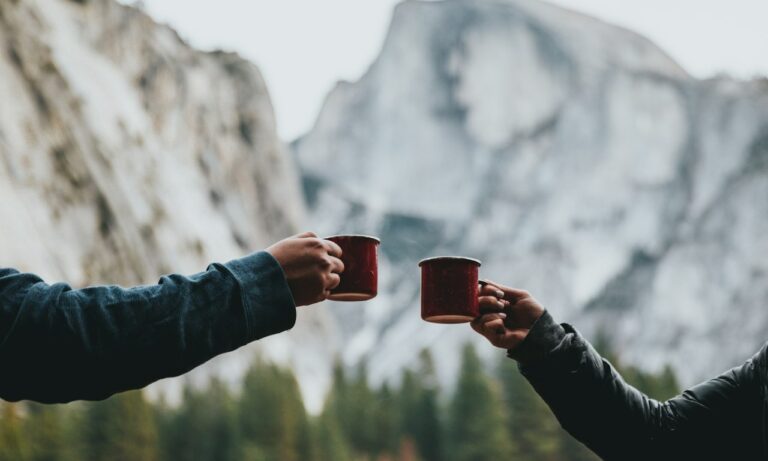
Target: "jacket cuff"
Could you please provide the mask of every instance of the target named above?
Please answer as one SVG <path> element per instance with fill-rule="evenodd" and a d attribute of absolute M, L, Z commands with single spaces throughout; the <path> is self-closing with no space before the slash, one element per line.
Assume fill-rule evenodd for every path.
<path fill-rule="evenodd" d="M 245 257 L 226 262 L 224 266 L 236 279 L 241 289 L 242 303 L 244 309 L 247 338 L 248 342 L 287 330 L 293 327 L 296 321 L 296 309 L 293 297 L 282 268 L 270 253 L 261 251 Z"/>
<path fill-rule="evenodd" d="M 535 363 L 545 358 L 554 349 L 561 343 L 566 334 L 565 329 L 560 325 L 556 323 L 547 310 L 535 321 L 524 340 L 516 347 L 507 351 L 507 356 L 523 364 Z"/>

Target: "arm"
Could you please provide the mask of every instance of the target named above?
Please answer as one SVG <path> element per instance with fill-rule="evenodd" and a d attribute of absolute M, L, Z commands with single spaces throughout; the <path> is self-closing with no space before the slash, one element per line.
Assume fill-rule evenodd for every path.
<path fill-rule="evenodd" d="M 278 243 L 267 252 L 261 252 L 223 264 L 213 264 L 204 272 L 189 276 L 173 275 L 162 277 L 157 285 L 128 288 L 103 286 L 74 290 L 66 284 L 48 285 L 36 276 L 0 268 L 0 398 L 7 400 L 29 399 L 45 402 L 63 402 L 79 399 L 103 399 L 116 392 L 142 387 L 158 379 L 179 375 L 222 353 L 230 351 L 259 338 L 292 328 L 296 317 L 294 298 L 299 305 L 323 300 L 328 287 L 338 282 L 336 261 L 328 255 L 333 246 L 325 247 L 312 237 L 300 242 L 295 238 Z"/>
<path fill-rule="evenodd" d="M 509 356 L 519 361 L 521 371 L 550 407 L 566 430 L 606 460 L 649 459 L 706 459 L 721 454 L 729 459 L 759 459 L 762 453 L 761 390 L 758 374 L 764 368 L 765 349 L 744 365 L 686 391 L 681 395 L 666 402 L 653 400 L 626 383 L 610 364 L 605 360 L 569 325 L 558 325 L 528 293 L 518 290 L 504 289 L 503 298 L 511 302 L 503 319 L 497 312 L 480 318 L 473 326 L 496 345 L 507 348 Z M 529 311 L 524 316 L 515 310 Z M 503 330 L 498 328 L 501 320 Z"/>

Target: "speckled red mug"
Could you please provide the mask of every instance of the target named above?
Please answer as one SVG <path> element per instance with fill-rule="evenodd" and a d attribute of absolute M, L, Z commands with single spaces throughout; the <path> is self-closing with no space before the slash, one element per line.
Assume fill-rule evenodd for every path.
<path fill-rule="evenodd" d="M 378 247 L 381 241 L 377 238 L 365 235 L 338 235 L 325 238 L 341 246 L 342 252 L 341 259 L 345 267 L 344 271 L 340 276 L 340 284 L 332 290 L 328 299 L 338 301 L 364 301 L 374 298 L 377 294 L 378 268 Z"/>
<path fill-rule="evenodd" d="M 463 323 L 471 321 L 479 315 L 479 308 L 478 297 L 479 287 L 478 283 L 480 261 L 471 258 L 452 256 L 443 256 L 424 259 L 418 263 L 421 268 L 421 315 L 423 320 L 436 323 Z"/>

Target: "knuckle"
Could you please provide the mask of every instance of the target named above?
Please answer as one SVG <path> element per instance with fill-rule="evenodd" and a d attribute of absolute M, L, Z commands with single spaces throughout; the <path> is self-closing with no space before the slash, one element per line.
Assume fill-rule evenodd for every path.
<path fill-rule="evenodd" d="M 323 247 L 323 245 L 322 240 L 316 237 L 312 237 L 310 238 L 304 239 L 304 243 L 310 248 L 316 249 L 319 248 Z"/>
<path fill-rule="evenodd" d="M 321 275 L 315 275 L 307 280 L 307 288 L 310 292 L 315 293 L 322 291 L 324 287 L 323 279 Z"/>

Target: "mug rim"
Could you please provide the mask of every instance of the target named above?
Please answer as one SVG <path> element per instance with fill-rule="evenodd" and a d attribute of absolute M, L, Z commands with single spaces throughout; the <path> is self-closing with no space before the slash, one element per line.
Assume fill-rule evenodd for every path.
<path fill-rule="evenodd" d="M 425 263 L 443 260 L 447 260 L 466 261 L 471 262 L 477 264 L 477 266 L 481 266 L 482 264 L 480 260 L 474 258 L 459 256 L 434 256 L 436 257 L 431 257 L 420 260 L 417 266 L 421 267 Z"/>
<path fill-rule="evenodd" d="M 328 240 L 335 238 L 356 238 L 372 240 L 380 244 L 381 242 L 379 238 L 370 235 L 362 234 L 337 234 L 329 236 L 322 238 Z"/>

